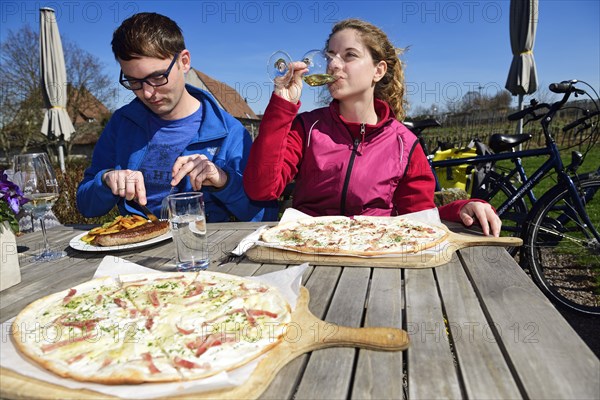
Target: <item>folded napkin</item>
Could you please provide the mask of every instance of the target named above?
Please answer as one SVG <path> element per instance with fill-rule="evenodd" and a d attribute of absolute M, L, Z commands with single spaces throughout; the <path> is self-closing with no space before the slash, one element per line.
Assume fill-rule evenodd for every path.
<path fill-rule="evenodd" d="M 243 238 L 237 246 L 232 250 L 232 254 L 239 256 L 243 255 L 246 251 L 255 245 L 259 240 L 262 233 L 269 228 L 265 225 L 260 227 L 255 231 L 249 235 Z"/>

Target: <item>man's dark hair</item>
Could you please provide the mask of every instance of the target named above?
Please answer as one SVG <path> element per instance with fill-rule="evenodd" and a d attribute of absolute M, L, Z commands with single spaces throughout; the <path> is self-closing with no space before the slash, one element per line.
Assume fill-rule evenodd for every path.
<path fill-rule="evenodd" d="M 138 13 L 127 19 L 114 31 L 111 45 L 115 58 L 126 61 L 143 56 L 162 59 L 167 59 L 180 52 L 186 48 L 182 32 L 178 25 L 168 17 L 155 13 Z"/>

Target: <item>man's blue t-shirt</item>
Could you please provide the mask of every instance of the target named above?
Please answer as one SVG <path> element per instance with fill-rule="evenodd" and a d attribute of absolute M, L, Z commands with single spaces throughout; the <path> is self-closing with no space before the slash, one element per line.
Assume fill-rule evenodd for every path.
<path fill-rule="evenodd" d="M 187 117 L 177 120 L 164 120 L 155 115 L 151 116 L 148 121 L 150 138 L 146 154 L 140 166 L 140 170 L 143 174 L 147 197 L 147 207 L 158 216 L 163 198 L 168 195 L 171 189 L 170 182 L 172 178 L 172 168 L 175 161 L 182 153 L 188 144 L 194 140 L 197 135 L 202 119 L 201 107 L 196 112 Z"/>

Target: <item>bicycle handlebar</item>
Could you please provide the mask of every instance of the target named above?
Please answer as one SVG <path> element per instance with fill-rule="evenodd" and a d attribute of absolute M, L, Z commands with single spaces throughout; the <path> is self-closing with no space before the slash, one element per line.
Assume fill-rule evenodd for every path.
<path fill-rule="evenodd" d="M 550 105 L 546 103 L 539 103 L 529 107 L 511 114 L 507 115 L 508 120 L 513 121 L 519 120 L 523 118 L 528 115 L 532 115 L 534 119 L 538 119 L 544 116 L 542 115 L 536 115 L 534 111 L 541 109 L 541 108 L 550 109 Z"/>
<path fill-rule="evenodd" d="M 563 81 L 559 83 L 553 83 L 549 85 L 550 92 L 551 91 L 555 93 L 569 93 L 586 94 L 583 90 L 576 88 L 572 85 L 578 82 L 577 80 L 571 80 L 569 81 Z"/>
<path fill-rule="evenodd" d="M 586 122 L 597 115 L 600 115 L 600 111 L 594 111 L 583 117 L 578 119 L 562 128 L 563 132 L 566 132 L 574 128 L 579 125 L 580 125 Z"/>

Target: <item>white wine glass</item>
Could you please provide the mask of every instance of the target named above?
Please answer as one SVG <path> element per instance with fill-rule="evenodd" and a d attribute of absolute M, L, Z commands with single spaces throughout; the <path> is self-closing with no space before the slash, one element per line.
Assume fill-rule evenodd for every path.
<path fill-rule="evenodd" d="M 301 60 L 307 65 L 308 71 L 302 78 L 309 86 L 319 86 L 334 82 L 338 78 L 326 72 L 329 62 L 329 57 L 321 50 L 314 49 L 305 53 Z M 276 84 L 286 86 L 294 73 L 287 75 L 290 68 L 291 58 L 286 52 L 280 50 L 272 54 L 267 64 L 267 71 L 272 81 Z"/>
<path fill-rule="evenodd" d="M 24 204 L 23 208 L 31 213 L 34 218 L 39 218 L 44 240 L 44 250 L 33 259 L 36 261 L 48 261 L 57 259 L 66 256 L 66 251 L 54 251 L 50 249 L 44 221 L 44 216 L 53 206 L 59 196 L 59 188 L 56 176 L 46 153 L 32 153 L 17 155 L 14 158 L 14 177 L 15 183 L 19 185 L 24 195 L 30 201 Z"/>

